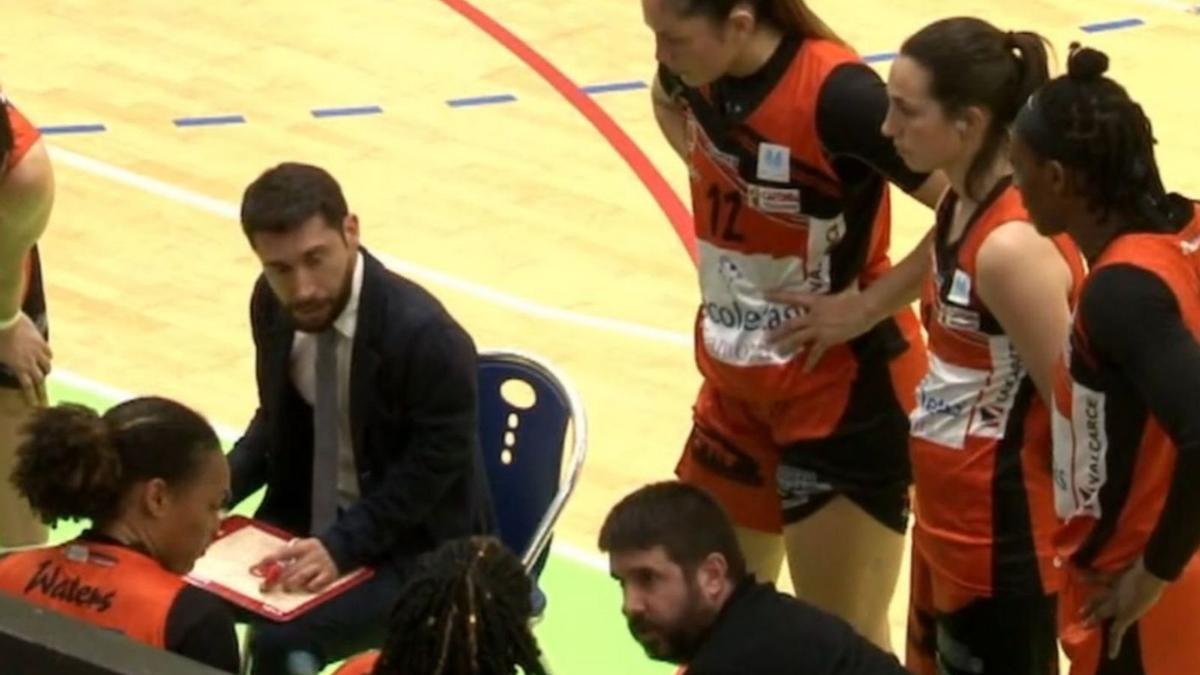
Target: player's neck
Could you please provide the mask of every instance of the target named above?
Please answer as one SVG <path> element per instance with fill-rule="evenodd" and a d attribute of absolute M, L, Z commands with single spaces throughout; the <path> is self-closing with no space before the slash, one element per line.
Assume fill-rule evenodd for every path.
<path fill-rule="evenodd" d="M 145 549 L 144 539 L 139 533 L 140 528 L 133 524 L 125 521 L 116 521 L 114 522 L 96 526 L 96 531 L 107 538 L 117 542 L 126 547 L 134 548 Z"/>
<path fill-rule="evenodd" d="M 972 212 L 979 206 L 980 202 L 986 199 L 1001 180 L 1012 174 L 1012 165 L 1002 153 L 982 172 L 972 172 L 976 154 L 970 153 L 960 160 L 943 168 L 961 205 Z"/>
<path fill-rule="evenodd" d="M 1096 219 L 1093 214 L 1079 214 L 1073 217 L 1067 218 L 1068 223 L 1067 230 L 1089 263 L 1093 264 L 1116 238 L 1127 229 L 1124 222 L 1119 217 L 1111 216 L 1102 220 Z"/>
<path fill-rule="evenodd" d="M 731 64 L 727 74 L 734 77 L 746 77 L 755 73 L 765 65 L 778 48 L 783 38 L 782 33 L 770 26 L 759 26 L 740 53 Z"/>

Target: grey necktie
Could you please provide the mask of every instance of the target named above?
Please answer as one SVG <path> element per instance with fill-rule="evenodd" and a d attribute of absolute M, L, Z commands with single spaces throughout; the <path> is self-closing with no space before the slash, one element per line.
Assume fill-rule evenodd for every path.
<path fill-rule="evenodd" d="M 338 428 L 339 415 L 338 394 L 337 349 L 338 335 L 335 329 L 331 327 L 318 335 L 315 374 L 314 437 L 311 506 L 311 533 L 316 536 L 333 524 L 337 516 Z"/>

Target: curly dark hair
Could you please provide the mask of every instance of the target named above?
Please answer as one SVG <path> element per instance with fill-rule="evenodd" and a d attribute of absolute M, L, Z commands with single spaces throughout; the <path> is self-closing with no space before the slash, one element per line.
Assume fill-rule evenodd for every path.
<path fill-rule="evenodd" d="M 201 415 L 181 404 L 164 398 L 145 397 L 123 402 L 102 415 L 83 405 L 66 403 L 37 411 L 25 429 L 25 439 L 17 450 L 16 463 L 10 480 L 47 525 L 62 520 L 89 519 L 101 527 L 117 516 L 125 492 L 136 482 L 158 477 L 172 485 L 181 484 L 194 477 L 206 452 L 220 452 L 220 443 L 213 429 Z"/>

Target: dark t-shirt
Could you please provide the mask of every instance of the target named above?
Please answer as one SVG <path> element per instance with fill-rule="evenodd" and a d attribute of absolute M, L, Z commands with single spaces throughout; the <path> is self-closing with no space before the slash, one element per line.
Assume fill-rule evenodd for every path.
<path fill-rule="evenodd" d="M 845 622 L 791 596 L 776 591 L 771 584 L 758 584 L 749 577 L 742 582 L 723 608 L 703 645 L 687 668 L 688 675 L 907 675 L 895 657 L 882 651 L 857 633 Z"/>

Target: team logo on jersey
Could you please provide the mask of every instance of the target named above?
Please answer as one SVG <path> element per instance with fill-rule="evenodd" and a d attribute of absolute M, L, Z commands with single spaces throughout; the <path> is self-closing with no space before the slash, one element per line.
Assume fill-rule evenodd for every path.
<path fill-rule="evenodd" d="M 798 345 L 779 344 L 771 339 L 771 332 L 801 312 L 797 307 L 765 300 L 764 294 L 767 289 L 792 289 L 816 293 L 815 285 L 805 280 L 804 258 L 794 256 L 776 257 L 769 254 L 748 254 L 721 248 L 701 239 L 698 244 L 701 291 L 703 298 L 700 310 L 704 349 L 710 356 L 725 363 L 741 366 L 776 365 L 788 362 L 800 349 Z"/>
<path fill-rule="evenodd" d="M 1056 509 L 1061 520 L 1081 515 L 1099 518 L 1103 515 L 1099 496 L 1102 488 L 1107 483 L 1108 441 L 1106 407 L 1106 395 L 1102 392 L 1094 391 L 1076 382 L 1071 385 L 1070 417 L 1066 417 L 1055 407 L 1053 428 L 1055 433 L 1054 454 L 1054 470 L 1056 487 Z"/>
<path fill-rule="evenodd" d="M 955 269 L 947 299 L 951 302 L 964 306 L 969 304 L 972 284 L 970 276 L 964 271 L 960 269 Z"/>
<path fill-rule="evenodd" d="M 941 324 L 951 329 L 970 331 L 979 331 L 981 327 L 981 318 L 978 312 L 954 306 L 942 304 L 939 309 L 939 319 Z"/>
<path fill-rule="evenodd" d="M 793 215 L 798 215 L 801 211 L 801 195 L 798 189 L 764 187 L 752 184 L 747 187 L 748 200 L 752 208 L 764 213 L 773 213 Z"/>
<path fill-rule="evenodd" d="M 978 418 L 973 422 L 969 432 L 975 435 L 997 438 L 1002 437 L 1015 403 L 1018 390 L 1026 375 L 1026 371 L 1014 344 L 1007 338 L 991 338 L 990 344 L 994 369 L 978 406 Z"/>
<path fill-rule="evenodd" d="M 783 183 L 790 183 L 791 173 L 790 147 L 769 143 L 760 143 L 758 152 L 757 173 L 757 179 Z"/>

